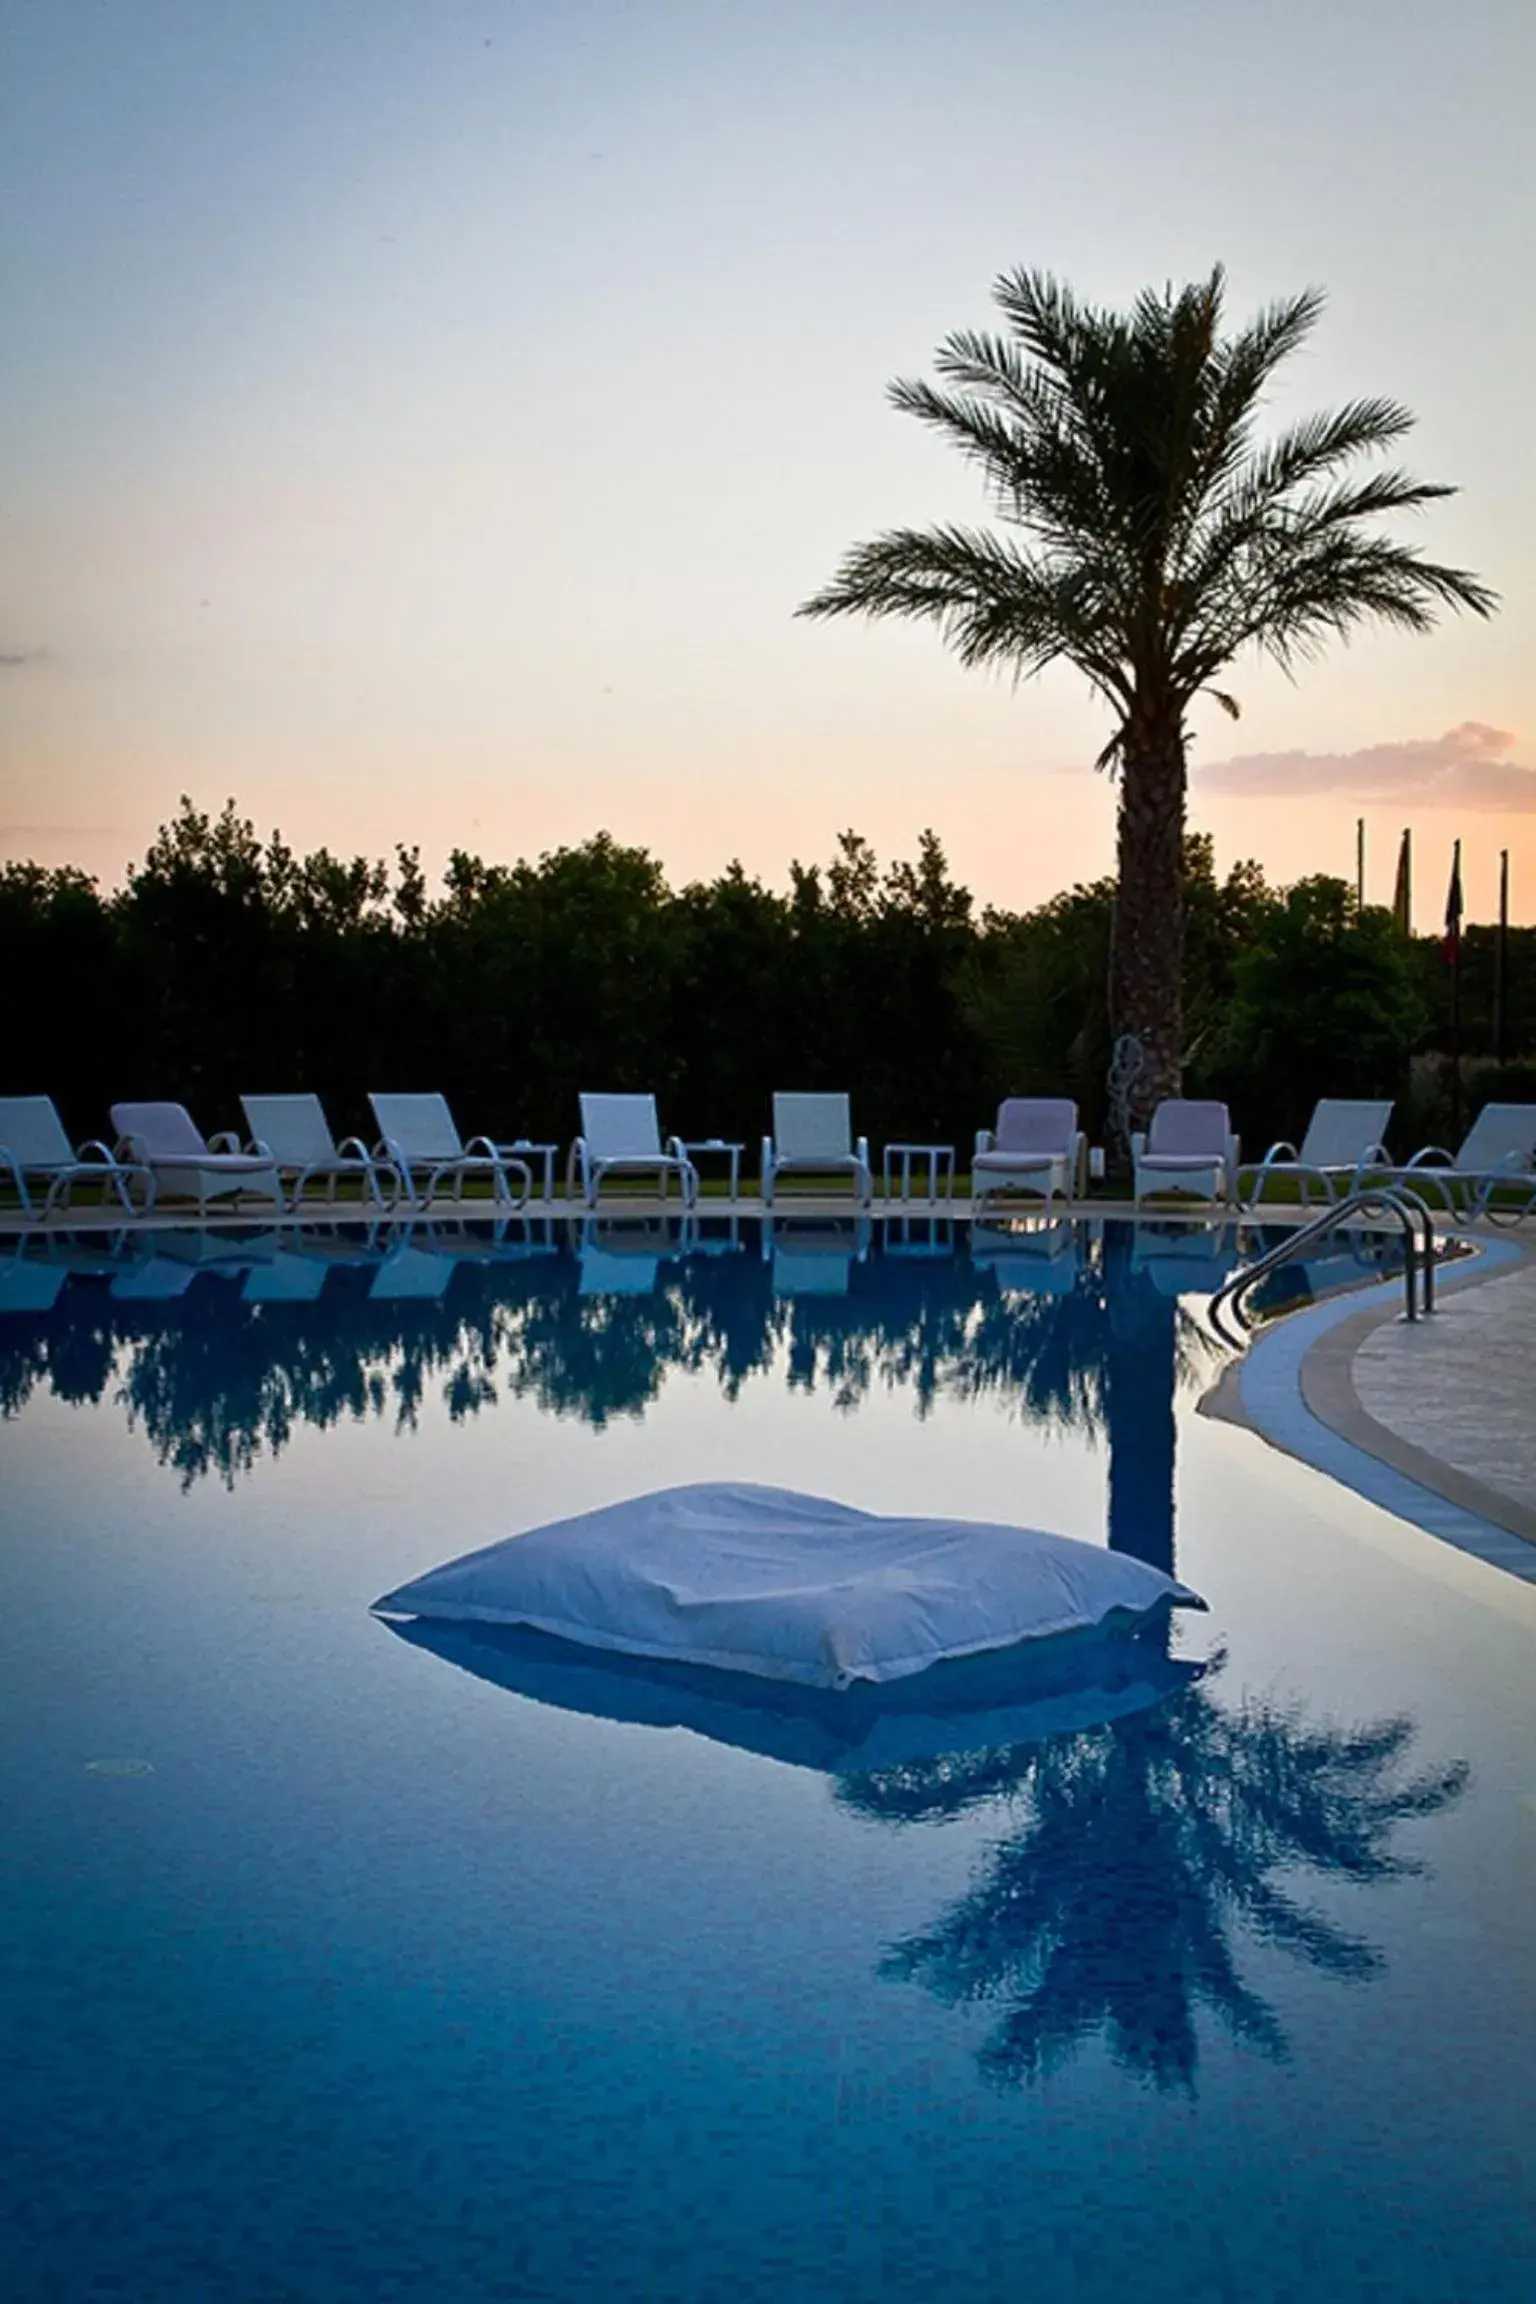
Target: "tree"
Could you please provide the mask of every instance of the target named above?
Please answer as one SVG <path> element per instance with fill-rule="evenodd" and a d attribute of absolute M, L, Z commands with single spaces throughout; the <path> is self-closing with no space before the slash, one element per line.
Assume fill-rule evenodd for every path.
<path fill-rule="evenodd" d="M 889 396 L 981 467 L 997 517 L 1021 536 L 957 526 L 892 530 L 850 550 L 833 580 L 801 607 L 811 617 L 858 614 L 933 621 L 964 664 L 1005 666 L 1025 678 L 1060 660 L 1078 669 L 1116 719 L 1098 764 L 1119 771 L 1118 880 L 1110 975 L 1113 1031 L 1139 1040 L 1143 1061 L 1131 1117 L 1178 1090 L 1185 1051 L 1181 1003 L 1183 853 L 1189 706 L 1204 691 L 1236 716 L 1237 702 L 1218 684 L 1234 658 L 1254 647 L 1288 667 L 1372 618 L 1423 633 L 1445 606 L 1490 613 L 1496 596 L 1468 571 L 1433 563 L 1372 525 L 1453 492 L 1386 466 L 1358 470 L 1410 430 L 1412 416 L 1392 400 L 1365 398 L 1297 422 L 1266 443 L 1254 433 L 1267 385 L 1315 326 L 1323 301 L 1315 289 L 1273 304 L 1235 334 L 1222 334 L 1224 274 L 1218 266 L 1204 282 L 1143 293 L 1125 313 L 1088 307 L 1051 276 L 1022 269 L 999 278 L 993 291 L 1008 333 L 952 333 L 935 355 L 940 385 L 898 379 Z"/>

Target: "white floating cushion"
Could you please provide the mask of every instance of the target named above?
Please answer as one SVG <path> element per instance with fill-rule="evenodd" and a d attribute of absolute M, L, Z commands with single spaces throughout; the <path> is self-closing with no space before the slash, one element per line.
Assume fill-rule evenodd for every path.
<path fill-rule="evenodd" d="M 825 1687 L 901 1679 L 940 1661 L 1142 1616 L 1162 1605 L 1204 1606 L 1196 1594 L 1155 1568 L 1093 1544 L 1003 1524 L 874 1515 L 796 1492 L 746 1484 L 707 1483 L 663 1490 L 528 1531 L 433 1570 L 374 1602 L 380 1612 L 437 1621 L 524 1625 L 593 1647 Z"/>

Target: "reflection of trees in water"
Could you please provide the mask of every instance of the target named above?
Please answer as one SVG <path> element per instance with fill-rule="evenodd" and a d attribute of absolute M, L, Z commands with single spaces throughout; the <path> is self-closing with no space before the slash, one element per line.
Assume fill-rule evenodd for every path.
<path fill-rule="evenodd" d="M 1368 1885 L 1422 1869 L 1391 1846 L 1397 1825 L 1447 1808 L 1468 1782 L 1464 1764 L 1414 1773 L 1407 1766 L 1414 1727 L 1402 1717 L 1353 1728 L 1309 1723 L 1300 1707 L 1249 1698 L 1228 1710 L 1211 1685 L 1220 1661 L 1205 1678 L 1159 1708 L 1023 1750 L 964 1755 L 844 1781 L 835 1796 L 850 1809 L 895 1825 L 945 1820 L 986 1802 L 1004 1802 L 1019 1820 L 987 1854 L 974 1885 L 932 1928 L 895 1944 L 882 1966 L 885 1975 L 919 1982 L 945 2003 L 984 2005 L 995 2017 L 979 2062 L 993 2080 L 1014 2085 L 1052 2072 L 1094 2036 L 1104 2038 L 1115 2061 L 1163 2088 L 1193 2088 L 1197 2067 L 1196 2017 L 1203 2010 L 1240 2043 L 1278 2059 L 1286 2044 L 1273 2010 L 1240 1976 L 1234 1943 L 1241 1935 L 1279 1949 L 1344 1982 L 1370 1979 L 1383 1965 L 1377 1949 L 1302 1896 L 1296 1875 Z"/>
<path fill-rule="evenodd" d="M 824 1392 L 848 1410 L 880 1388 L 909 1393 L 921 1415 L 943 1397 L 1004 1400 L 1028 1417 L 1097 1434 L 1110 1427 L 1113 1475 L 1117 1433 L 1134 1431 L 1138 1455 L 1152 1430 L 1165 1434 L 1171 1483 L 1172 1386 L 1193 1365 L 1192 1323 L 1131 1268 L 1112 1233 L 1108 1246 L 1085 1253 L 1061 1294 L 1004 1287 L 989 1269 L 962 1256 L 909 1260 L 879 1254 L 852 1267 L 846 1296 L 776 1295 L 771 1264 L 754 1251 L 663 1260 L 655 1290 L 583 1296 L 576 1258 L 551 1252 L 522 1262 L 460 1262 L 440 1299 L 380 1298 L 369 1293 L 375 1264 L 339 1263 L 311 1303 L 244 1302 L 239 1273 L 198 1272 L 185 1294 L 157 1303 L 114 1298 L 105 1272 L 73 1278 L 51 1310 L 0 1317 L 0 1408 L 13 1413 L 40 1383 L 68 1401 L 98 1401 L 112 1391 L 162 1459 L 188 1482 L 211 1472 L 231 1481 L 267 1452 L 280 1453 L 298 1427 L 380 1416 L 409 1427 L 434 1386 L 455 1419 L 478 1413 L 506 1393 L 595 1426 L 646 1412 L 673 1370 L 712 1374 L 728 1398 L 780 1364 L 791 1387 Z M 1158 1528 L 1147 1533 L 1147 1481 L 1140 1479 L 1136 1529 L 1122 1510 L 1117 1541 L 1154 1558 L 1168 1547 Z"/>

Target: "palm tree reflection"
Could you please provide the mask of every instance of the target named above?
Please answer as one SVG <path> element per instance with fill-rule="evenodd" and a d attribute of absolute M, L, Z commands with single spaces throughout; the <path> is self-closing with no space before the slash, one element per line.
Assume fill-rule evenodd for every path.
<path fill-rule="evenodd" d="M 835 1795 L 849 1809 L 892 1825 L 945 1820 L 982 1803 L 1002 1801 L 1020 1821 L 988 1854 L 973 1887 L 930 1929 L 894 1944 L 882 1965 L 884 1975 L 919 1982 L 942 2001 L 998 2010 L 978 2061 L 992 2080 L 1015 2085 L 1050 2073 L 1097 2036 L 1118 2063 L 1162 2089 L 1193 2090 L 1198 2062 L 1196 2019 L 1203 2010 L 1238 2042 L 1278 2059 L 1286 2040 L 1271 2006 L 1243 1980 L 1235 1957 L 1240 1936 L 1277 1948 L 1344 1982 L 1361 1982 L 1381 1970 L 1381 1953 L 1289 1884 L 1298 1872 L 1359 1885 L 1389 1881 L 1422 1869 L 1391 1845 L 1398 1824 L 1447 1809 L 1468 1782 L 1465 1764 L 1413 1773 L 1407 1765 L 1414 1727 L 1401 1717 L 1354 1728 L 1309 1723 L 1299 1706 L 1247 1698 L 1229 1710 L 1216 1696 L 1221 1660 L 1162 1707 L 1030 1748 L 970 1755 L 846 1780 Z"/>

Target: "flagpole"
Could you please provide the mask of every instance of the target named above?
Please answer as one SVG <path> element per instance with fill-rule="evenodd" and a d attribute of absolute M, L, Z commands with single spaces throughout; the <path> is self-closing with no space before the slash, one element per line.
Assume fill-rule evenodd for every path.
<path fill-rule="evenodd" d="M 1453 847 L 1452 893 L 1448 901 L 1447 923 L 1452 974 L 1451 1001 L 1451 1132 L 1453 1139 L 1459 1143 L 1462 1131 L 1461 1031 L 1461 924 L 1462 902 L 1460 869 L 1461 841 L 1457 838 Z"/>
<path fill-rule="evenodd" d="M 1495 1061 L 1502 1065 L 1507 1058 L 1507 989 L 1508 943 L 1509 853 L 1507 849 L 1500 851 L 1499 901 L 1498 926 L 1495 959 L 1494 1036 Z"/>
<path fill-rule="evenodd" d="M 1357 819 L 1356 866 L 1356 880 L 1357 910 L 1363 911 L 1365 902 L 1365 821 L 1362 817 Z"/>

